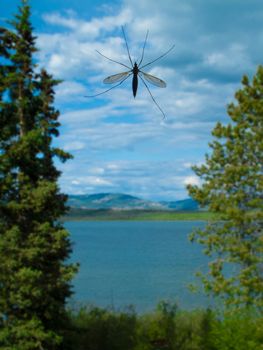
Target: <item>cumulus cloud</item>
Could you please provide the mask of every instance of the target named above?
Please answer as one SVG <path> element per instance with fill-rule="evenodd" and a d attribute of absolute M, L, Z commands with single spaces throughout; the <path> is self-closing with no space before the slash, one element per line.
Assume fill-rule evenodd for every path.
<path fill-rule="evenodd" d="M 58 85 L 56 89 L 56 100 L 61 103 L 65 103 L 69 102 L 76 101 L 76 99 L 80 101 L 83 101 L 83 97 L 87 91 L 86 87 L 82 84 L 75 81 L 65 81 Z"/>
<path fill-rule="evenodd" d="M 130 8 L 123 8 L 117 15 L 113 16 L 106 16 L 99 18 L 93 18 L 89 21 L 87 21 L 77 18 L 73 11 L 70 11 L 66 17 L 58 13 L 44 14 L 43 19 L 48 23 L 58 26 L 62 26 L 75 32 L 79 36 L 83 36 L 92 38 L 96 38 L 100 34 L 102 30 L 110 31 L 117 27 L 125 24 L 131 21 L 133 15 L 129 9 Z"/>
<path fill-rule="evenodd" d="M 74 168 L 68 168 L 65 175 L 62 180 L 63 186 L 67 188 L 67 193 L 76 193 L 117 192 L 124 192 L 147 199 L 164 200 L 168 200 L 181 199 L 185 198 L 185 187 L 187 183 L 196 184 L 197 180 L 191 175 L 191 170 L 184 167 L 183 160 L 171 161 L 163 161 L 161 160 L 152 162 L 148 160 L 141 161 L 135 160 L 122 160 L 107 162 L 86 161 L 82 159 L 81 165 L 78 169 L 78 174 Z M 61 169 L 65 171 L 64 164 Z M 89 167 L 86 166 L 89 162 Z M 85 175 L 78 175 L 85 173 Z"/>
<path fill-rule="evenodd" d="M 97 187 L 106 186 L 112 186 L 112 185 L 111 181 L 95 176 L 80 176 L 76 175 L 76 177 L 70 182 L 74 185 L 81 186 L 82 188 L 83 184 L 85 186 L 93 186 L 97 188 Z"/>

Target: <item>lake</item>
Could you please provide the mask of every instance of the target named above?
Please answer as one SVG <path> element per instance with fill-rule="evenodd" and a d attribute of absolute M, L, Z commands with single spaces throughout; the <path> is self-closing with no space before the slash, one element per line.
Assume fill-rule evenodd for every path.
<path fill-rule="evenodd" d="M 202 248 L 197 244 L 189 243 L 188 234 L 195 228 L 204 227 L 205 222 L 179 221 L 167 222 L 139 221 L 83 222 L 66 222 L 65 227 L 70 231 L 73 244 L 73 251 L 71 260 L 80 262 L 80 270 L 73 282 L 75 292 L 70 303 L 86 303 L 104 307 L 123 308 L 131 304 L 135 306 L 136 311 L 143 312 L 153 310 L 161 299 L 177 303 L 181 308 L 190 309 L 209 305 L 209 299 L 203 295 L 190 292 L 188 285 L 197 280 L 194 275 L 198 270 L 207 271 L 208 258 L 202 254 Z"/>

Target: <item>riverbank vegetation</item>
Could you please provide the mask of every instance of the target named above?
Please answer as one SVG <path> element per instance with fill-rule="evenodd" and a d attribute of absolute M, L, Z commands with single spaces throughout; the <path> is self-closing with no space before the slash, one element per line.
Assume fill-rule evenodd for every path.
<path fill-rule="evenodd" d="M 222 316 L 209 309 L 205 310 L 183 311 L 176 306 L 162 301 L 155 310 L 147 314 L 137 315 L 132 307 L 124 311 L 117 311 L 95 307 L 84 307 L 76 311 L 69 311 L 70 324 L 65 334 L 65 350 L 82 350 L 86 349 L 99 350 L 155 350 L 160 349 L 173 350 L 260 350 L 263 346 L 263 319 L 254 313 L 246 311 L 240 311 L 233 314 Z"/>
<path fill-rule="evenodd" d="M 175 221 L 179 220 L 194 221 L 210 221 L 219 218 L 219 216 L 210 212 L 200 211 L 187 211 L 183 212 L 179 211 L 171 211 L 143 210 L 95 210 L 83 209 L 71 208 L 67 215 L 62 218 L 63 221 L 122 221 L 120 220 L 127 221 Z"/>

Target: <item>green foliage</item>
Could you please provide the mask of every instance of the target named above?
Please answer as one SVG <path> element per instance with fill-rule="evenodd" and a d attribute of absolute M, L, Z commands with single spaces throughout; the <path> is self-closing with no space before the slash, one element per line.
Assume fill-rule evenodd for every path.
<path fill-rule="evenodd" d="M 30 19 L 30 10 L 27 1 L 23 1 L 18 14 L 12 24 L 14 31 L 0 27 L 0 52 L 1 56 L 0 77 L 0 226 L 0 345 L 1 349 L 31 350 L 36 349 L 59 349 L 66 317 L 65 310 L 66 299 L 71 295 L 70 281 L 77 267 L 66 263 L 71 251 L 71 246 L 67 232 L 57 220 L 66 212 L 66 196 L 60 193 L 57 181 L 60 173 L 54 165 L 54 157 L 59 157 L 63 162 L 71 156 L 62 150 L 52 147 L 52 139 L 59 135 L 58 111 L 54 107 L 54 88 L 57 83 L 44 69 L 35 74 L 35 66 L 33 62 L 33 55 L 36 50 Z"/>
<path fill-rule="evenodd" d="M 198 312 L 189 313 L 185 312 L 179 312 L 177 306 L 165 302 L 161 302 L 156 309 L 155 313 L 146 315 L 141 317 L 138 322 L 138 341 L 139 343 L 136 349 L 141 350 L 145 349 L 146 350 L 164 349 L 171 350 L 193 350 L 198 349 L 198 345 L 200 341 L 198 335 L 201 325 L 201 318 L 204 316 Z"/>
<path fill-rule="evenodd" d="M 218 350 L 260 350 L 263 346 L 262 317 L 260 318 L 256 315 L 247 313 L 243 311 L 235 315 L 220 317 L 210 310 L 180 311 L 176 305 L 172 305 L 162 301 L 158 306 L 156 310 L 150 313 L 139 315 L 135 314 L 132 308 L 125 312 L 107 310 L 94 307 L 86 307 L 74 312 L 69 312 L 69 317 L 72 322 L 65 335 L 66 341 L 64 350 L 102 350 L 106 349 L 117 350 Z"/>
<path fill-rule="evenodd" d="M 124 350 L 134 349 L 136 342 L 136 324 L 137 320 L 133 309 L 131 309 L 126 312 L 113 312 L 95 307 L 83 307 L 77 313 L 73 312 L 70 313 L 71 325 L 66 334 L 65 337 L 66 350 L 74 349 L 83 350 L 89 349 L 90 350 L 100 350 L 104 349 L 119 350 Z"/>
<path fill-rule="evenodd" d="M 262 319 L 254 318 L 248 314 L 240 312 L 234 315 L 229 315 L 224 319 L 220 321 L 218 320 L 214 324 L 211 332 L 211 336 L 213 339 L 213 341 L 216 350 L 258 350 L 262 349 L 263 345 L 263 332 Z"/>
<path fill-rule="evenodd" d="M 213 131 L 214 140 L 210 145 L 212 151 L 210 155 L 206 155 L 206 163 L 199 167 L 194 167 L 194 171 L 202 179 L 202 186 L 188 186 L 190 195 L 202 205 L 209 206 L 209 210 L 218 214 L 221 219 L 220 222 L 211 223 L 203 230 L 199 230 L 192 235 L 191 239 L 197 241 L 205 246 L 205 253 L 213 258 L 210 267 L 210 274 L 202 277 L 206 291 L 216 296 L 221 296 L 227 306 L 241 307 L 240 306 L 263 308 L 263 280 L 262 267 L 263 239 L 262 235 L 263 229 L 263 175 L 262 171 L 263 157 L 263 67 L 259 66 L 258 70 L 251 83 L 246 75 L 242 80 L 243 88 L 236 93 L 237 103 L 228 105 L 228 112 L 231 122 L 227 125 L 217 124 Z"/>

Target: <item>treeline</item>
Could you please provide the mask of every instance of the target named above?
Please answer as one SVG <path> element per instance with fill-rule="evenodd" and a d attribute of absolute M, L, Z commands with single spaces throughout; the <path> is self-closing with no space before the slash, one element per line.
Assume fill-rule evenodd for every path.
<path fill-rule="evenodd" d="M 220 317 L 212 310 L 181 311 L 177 306 L 162 301 L 158 306 L 155 311 L 142 315 L 137 315 L 132 307 L 124 311 L 114 311 L 91 306 L 81 308 L 77 311 L 73 311 L 69 312 L 69 317 L 70 323 L 64 337 L 65 343 L 64 350 L 103 350 L 107 349 L 114 350 L 187 350 L 258 350 L 262 349 L 263 343 L 263 319 L 252 313 L 245 312 L 241 312 L 226 316 Z"/>

